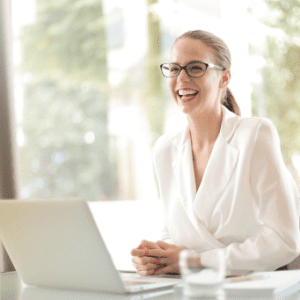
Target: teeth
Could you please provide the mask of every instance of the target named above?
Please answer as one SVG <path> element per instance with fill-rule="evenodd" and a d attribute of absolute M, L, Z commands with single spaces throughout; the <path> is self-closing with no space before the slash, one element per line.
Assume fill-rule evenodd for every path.
<path fill-rule="evenodd" d="M 190 89 L 188 90 L 179 90 L 178 93 L 180 96 L 192 94 L 194 94 L 198 91 Z"/>

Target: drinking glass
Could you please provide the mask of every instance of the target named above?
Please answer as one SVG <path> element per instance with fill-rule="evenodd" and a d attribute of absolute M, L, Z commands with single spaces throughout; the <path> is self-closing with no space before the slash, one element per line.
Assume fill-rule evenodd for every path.
<path fill-rule="evenodd" d="M 224 252 L 221 248 L 216 250 L 216 258 L 211 264 L 206 266 L 201 264 L 200 253 L 192 250 L 183 250 L 180 254 L 179 262 L 180 266 L 181 275 L 183 280 L 183 295 L 190 297 L 199 297 L 199 299 L 224 299 L 224 295 L 223 286 L 226 273 L 225 269 Z"/>

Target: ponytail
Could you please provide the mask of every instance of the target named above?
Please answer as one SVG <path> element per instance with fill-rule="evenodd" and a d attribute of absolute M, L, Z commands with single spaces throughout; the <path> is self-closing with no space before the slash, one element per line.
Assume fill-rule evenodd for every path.
<path fill-rule="evenodd" d="M 239 116 L 241 115 L 240 109 L 237 103 L 236 102 L 234 97 L 229 88 L 226 89 L 225 95 L 222 101 L 222 104 L 228 109 L 232 112 Z"/>

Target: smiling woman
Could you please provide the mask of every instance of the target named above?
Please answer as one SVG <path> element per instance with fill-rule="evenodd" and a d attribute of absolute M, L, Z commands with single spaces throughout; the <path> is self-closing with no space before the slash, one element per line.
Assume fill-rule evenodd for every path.
<path fill-rule="evenodd" d="M 159 138 L 154 147 L 153 153 L 155 169 L 162 201 L 165 224 L 161 241 L 157 242 L 142 241 L 138 248 L 131 251 L 138 274 L 145 275 L 179 272 L 178 261 L 179 254 L 183 249 L 188 248 L 201 252 L 201 264 L 212 267 L 216 261 L 217 249 L 224 248 L 226 260 L 226 269 L 229 275 L 244 274 L 252 270 L 263 271 L 274 270 L 289 263 L 299 254 L 300 248 L 299 217 L 299 204 L 297 187 L 282 159 L 278 134 L 274 125 L 267 118 L 246 118 L 239 116 L 239 109 L 228 88 L 228 84 L 231 78 L 229 50 L 222 40 L 210 33 L 198 30 L 184 34 L 176 40 L 171 51 L 171 63 L 161 65 L 162 74 L 168 78 L 168 87 L 173 99 L 180 109 L 187 117 L 188 125 L 175 133 L 166 134 Z"/>
<path fill-rule="evenodd" d="M 179 40 L 186 38 L 192 39 L 199 42 L 204 43 L 204 47 L 209 46 L 210 49 L 207 49 L 208 53 L 212 52 L 213 58 L 215 60 L 215 64 L 211 63 L 199 62 L 202 64 L 201 66 L 197 65 L 197 69 L 199 69 L 198 74 L 191 74 L 186 68 L 187 74 L 191 77 L 203 77 L 209 68 L 222 70 L 222 71 L 226 70 L 230 71 L 231 63 L 231 57 L 230 52 L 226 44 L 222 40 L 218 38 L 214 35 L 208 32 L 202 31 L 188 31 L 179 37 L 175 40 L 174 45 L 176 45 Z M 240 110 L 229 88 L 227 86 L 223 93 L 221 102 L 230 110 L 240 115 Z M 223 79 L 228 85 L 230 78 L 230 72 L 229 77 L 224 73 Z M 176 76 L 178 76 L 181 70 L 181 68 L 179 72 Z M 193 63 L 194 62 L 190 62 L 189 65 Z"/>

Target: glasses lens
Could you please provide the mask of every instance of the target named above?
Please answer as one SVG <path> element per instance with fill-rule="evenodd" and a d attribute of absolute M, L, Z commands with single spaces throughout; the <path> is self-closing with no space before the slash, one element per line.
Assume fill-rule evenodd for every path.
<path fill-rule="evenodd" d="M 198 62 L 196 63 L 194 63 L 188 64 L 186 68 L 188 73 L 191 77 L 200 77 L 205 74 L 206 68 L 207 68 L 205 64 Z"/>
<path fill-rule="evenodd" d="M 162 72 L 165 77 L 175 77 L 179 74 L 180 70 L 180 67 L 178 65 L 171 63 L 166 63 L 168 64 L 163 64 L 161 68 Z"/>

